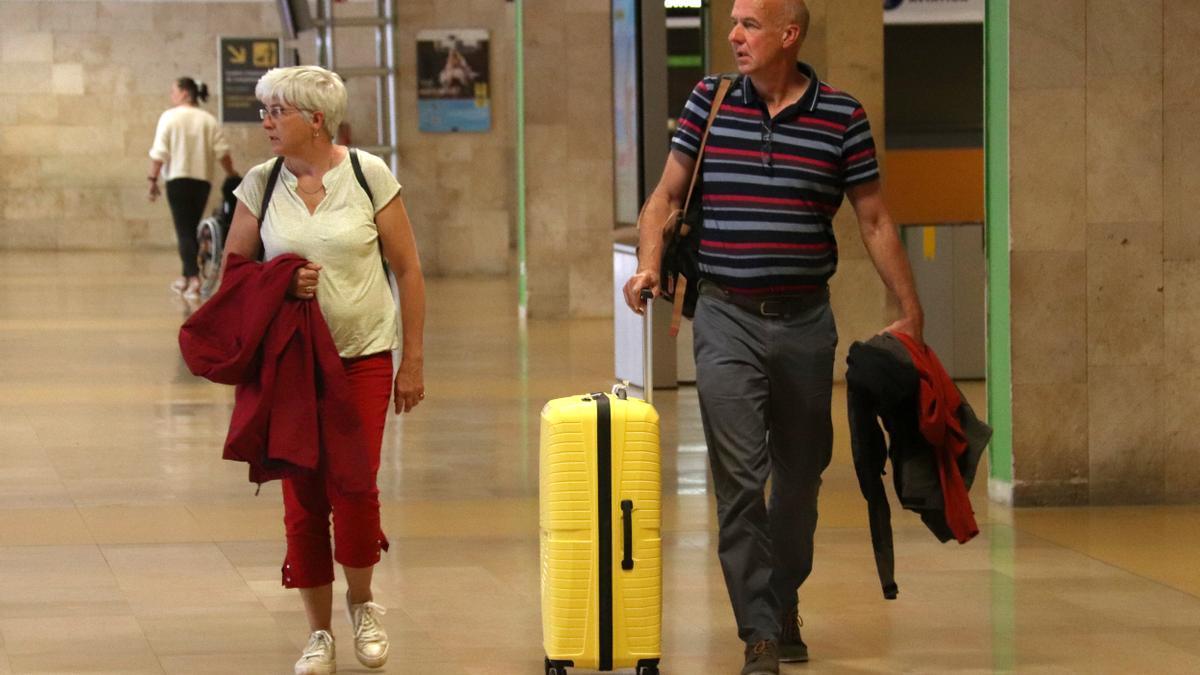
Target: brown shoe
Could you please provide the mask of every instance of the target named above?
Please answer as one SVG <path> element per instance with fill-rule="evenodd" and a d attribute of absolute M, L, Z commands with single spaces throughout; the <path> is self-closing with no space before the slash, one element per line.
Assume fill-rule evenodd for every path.
<path fill-rule="evenodd" d="M 745 649 L 745 664 L 740 675 L 779 675 L 779 662 L 778 643 L 773 640 L 761 640 L 756 643 L 747 645 Z"/>
<path fill-rule="evenodd" d="M 781 623 L 781 633 L 779 649 L 779 661 L 784 662 L 807 662 L 809 658 L 807 646 L 801 637 L 800 628 L 804 623 L 799 616 L 797 607 L 793 607 L 790 611 L 784 613 Z"/>

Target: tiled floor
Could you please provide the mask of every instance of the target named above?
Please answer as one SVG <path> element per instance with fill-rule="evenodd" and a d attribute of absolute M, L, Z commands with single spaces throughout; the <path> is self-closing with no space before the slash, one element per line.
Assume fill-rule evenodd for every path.
<path fill-rule="evenodd" d="M 175 334 L 187 308 L 166 290 L 174 269 L 171 254 L 0 254 L 0 673 L 288 673 L 307 634 L 299 597 L 279 586 L 282 533 L 279 485 L 269 483 L 256 498 L 243 466 L 218 459 L 233 392 L 190 376 L 178 357 Z M 836 395 L 837 446 L 822 496 L 816 569 L 801 598 L 813 662 L 783 672 L 1200 672 L 1200 507 L 1012 510 L 986 504 L 982 483 L 973 493 L 984 533 L 966 546 L 939 545 L 910 513 L 896 514 L 900 600 L 883 601 L 875 579 L 863 504 L 851 469 L 840 389 Z M 604 321 L 516 321 L 514 285 L 506 281 L 431 280 L 427 346 L 427 401 L 415 414 L 389 424 L 382 475 L 385 526 L 394 545 L 377 570 L 377 599 L 390 609 L 384 621 L 394 641 L 389 673 L 528 674 L 541 672 L 537 523 L 537 413 L 546 398 L 605 387 L 611 378 L 611 327 Z M 715 552 L 713 517 L 694 390 L 660 393 L 656 402 L 664 419 L 665 593 L 664 673 L 737 673 L 741 658 Z M 340 672 L 364 672 L 345 643 L 339 654 Z M 978 410 L 985 409 L 981 385 L 964 387 Z M 349 631 L 335 616 L 335 635 L 344 639 Z"/>

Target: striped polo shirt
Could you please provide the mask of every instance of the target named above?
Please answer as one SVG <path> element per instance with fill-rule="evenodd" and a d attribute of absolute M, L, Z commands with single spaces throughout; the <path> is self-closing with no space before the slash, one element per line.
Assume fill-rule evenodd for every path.
<path fill-rule="evenodd" d="M 812 81 L 803 97 L 771 119 L 764 103 L 746 76 L 736 76 L 714 121 L 701 166 L 703 223 L 699 260 L 701 275 L 731 292 L 757 296 L 796 294 L 823 289 L 837 267 L 837 250 L 832 221 L 841 204 L 845 189 L 879 179 L 874 142 L 865 110 L 857 100 L 819 80 L 810 65 L 799 63 L 798 68 Z M 683 111 L 671 146 L 695 159 L 720 76 L 707 76 L 695 87 Z"/>

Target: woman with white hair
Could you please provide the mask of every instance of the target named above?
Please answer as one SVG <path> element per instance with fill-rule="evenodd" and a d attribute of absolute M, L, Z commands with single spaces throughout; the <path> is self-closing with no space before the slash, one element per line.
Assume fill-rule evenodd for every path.
<path fill-rule="evenodd" d="M 372 490 L 347 495 L 330 482 L 324 459 L 318 473 L 283 479 L 287 551 L 282 570 L 283 585 L 300 590 L 312 634 L 295 670 L 298 675 L 323 675 L 336 671 L 331 622 L 334 560 L 342 565 L 348 586 L 346 601 L 358 660 L 367 667 L 380 668 L 388 658 L 388 639 L 378 619 L 385 609 L 373 601 L 371 586 L 373 568 L 389 545 L 380 526 L 379 491 L 375 483 L 389 398 L 394 394 L 395 413 L 411 411 L 424 397 L 423 360 L 424 282 L 412 230 L 396 181 L 383 161 L 368 153 L 351 150 L 334 142 L 348 102 L 345 87 L 338 75 L 315 66 L 270 69 L 259 81 L 255 93 L 263 105 L 262 126 L 277 157 L 251 169 L 235 193 L 238 199 L 226 251 L 254 259 L 261 253 L 266 261 L 289 252 L 310 261 L 293 276 L 289 292 L 297 299 L 317 301 L 342 360 L 368 444 Z M 402 346 L 397 338 L 396 312 L 383 263 L 385 259 L 396 277 L 401 306 Z M 401 346 L 402 360 L 393 378 L 391 351 Z M 332 547 L 329 530 L 330 513 L 335 525 Z"/>

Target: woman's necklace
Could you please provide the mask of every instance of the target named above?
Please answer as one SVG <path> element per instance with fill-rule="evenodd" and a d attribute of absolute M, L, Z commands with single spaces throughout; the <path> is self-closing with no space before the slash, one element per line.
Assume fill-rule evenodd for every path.
<path fill-rule="evenodd" d="M 298 181 L 297 182 L 296 187 L 297 191 L 307 195 L 315 195 L 325 191 L 325 187 L 323 183 L 316 189 L 311 191 L 301 188 Z M 333 162 L 331 160 L 330 164 L 322 174 L 327 173 L 332 167 Z"/>

